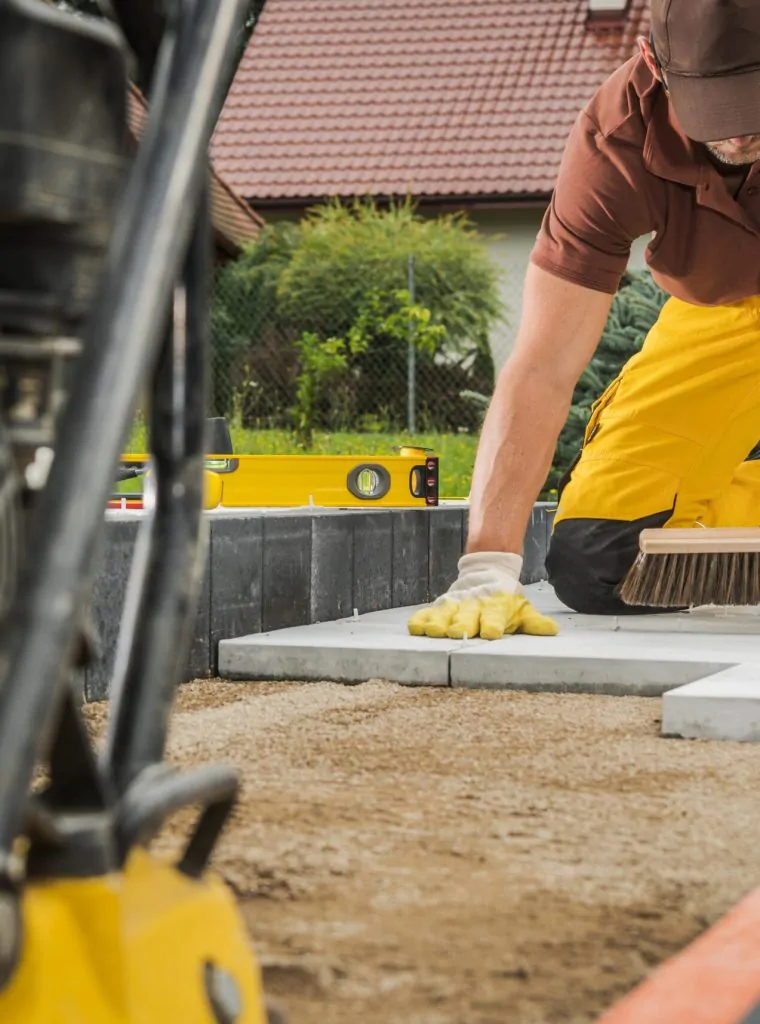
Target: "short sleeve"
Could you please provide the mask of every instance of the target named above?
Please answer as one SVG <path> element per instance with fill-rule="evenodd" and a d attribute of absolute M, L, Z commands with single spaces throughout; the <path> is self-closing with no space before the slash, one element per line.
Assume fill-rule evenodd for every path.
<path fill-rule="evenodd" d="M 532 262 L 552 274 L 590 289 L 615 294 L 628 262 L 632 242 L 653 229 L 646 191 L 645 172 L 641 151 L 629 142 L 606 137 L 585 111 L 578 118 L 567 142 L 553 196 L 545 215 L 531 255 Z"/>

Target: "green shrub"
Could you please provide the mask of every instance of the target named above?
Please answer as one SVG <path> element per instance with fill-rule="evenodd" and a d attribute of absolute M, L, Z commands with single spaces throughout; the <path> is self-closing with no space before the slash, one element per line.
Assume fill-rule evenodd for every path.
<path fill-rule="evenodd" d="M 402 289 L 390 294 L 375 290 L 369 293 L 359 314 L 344 338 L 333 337 L 323 340 L 312 332 L 304 332 L 295 344 L 300 358 L 300 372 L 297 379 L 296 398 L 292 411 L 298 441 L 305 448 L 311 448 L 314 430 L 321 422 L 328 422 L 333 429 L 348 429 L 357 422 L 357 407 L 362 406 L 362 386 L 371 385 L 374 369 L 379 373 L 389 362 L 393 348 L 401 343 L 405 350 L 411 337 L 418 351 L 425 353 L 434 352 L 445 334 L 443 326 L 432 324 L 430 311 L 412 302 L 408 291 Z M 359 421 L 368 422 L 366 414 Z"/>
<path fill-rule="evenodd" d="M 358 347 L 352 347 L 342 338 L 321 339 L 313 332 L 305 332 L 295 344 L 300 358 L 300 372 L 297 379 L 296 396 L 292 412 L 296 437 L 302 448 L 311 448 L 320 409 L 326 407 L 331 410 L 339 406 L 346 390 L 344 386 L 350 373 L 349 358 L 362 350 Z"/>
<path fill-rule="evenodd" d="M 220 273 L 214 306 L 214 349 L 216 412 L 229 413 L 233 402 L 222 403 L 224 363 L 231 365 L 231 388 L 239 397 L 237 410 L 246 426 L 286 426 L 291 415 L 300 416 L 297 393 L 305 371 L 298 340 L 310 335 L 322 342 L 343 338 L 348 358 L 341 384 L 347 392 L 342 403 L 315 401 L 312 427 L 341 429 L 349 413 L 353 422 L 380 422 L 394 429 L 405 424 L 407 396 L 407 355 L 410 339 L 417 345 L 417 421 L 428 429 L 467 429 L 477 426 L 477 410 L 459 395 L 464 390 L 489 391 L 493 383 L 493 367 L 488 340 L 490 330 L 503 313 L 498 294 L 498 274 L 476 232 L 461 215 L 423 219 L 409 202 L 382 210 L 369 200 L 346 205 L 335 202 L 311 210 L 301 224 L 271 226 L 239 260 Z M 351 353 L 349 339 L 361 333 L 364 351 Z M 410 257 L 413 262 L 414 302 L 407 291 Z"/>
<path fill-rule="evenodd" d="M 390 294 L 407 285 L 409 256 L 414 260 L 415 301 L 432 311 L 435 321 L 445 328 L 447 345 L 460 353 L 475 348 L 488 352 L 489 329 L 503 313 L 497 293 L 497 273 L 481 241 L 464 216 L 456 214 L 429 220 L 418 215 L 410 202 L 383 210 L 370 201 L 356 202 L 347 206 L 336 201 L 312 210 L 301 225 L 299 244 L 279 283 L 282 312 L 303 329 L 318 327 L 324 334 L 339 335 L 360 316 L 370 292 Z"/>

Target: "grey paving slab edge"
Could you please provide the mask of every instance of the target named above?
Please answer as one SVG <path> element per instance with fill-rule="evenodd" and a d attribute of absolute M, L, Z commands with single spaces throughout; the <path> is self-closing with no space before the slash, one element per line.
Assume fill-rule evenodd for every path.
<path fill-rule="evenodd" d="M 212 670 L 212 661 L 210 641 L 211 617 L 211 580 L 210 561 L 207 556 L 206 560 L 194 619 L 191 625 L 191 642 L 187 665 L 184 672 L 185 680 L 210 677 Z"/>
<path fill-rule="evenodd" d="M 537 654 L 515 654 L 498 657 L 485 656 L 476 652 L 458 651 L 450 654 L 450 678 L 452 686 L 462 688 L 492 689 L 563 693 L 588 693 L 621 696 L 636 696 L 659 697 L 668 691 L 729 667 L 727 663 L 645 659 L 633 660 L 629 657 L 597 657 L 593 658 L 548 656 Z"/>
<path fill-rule="evenodd" d="M 365 646 L 354 648 L 321 646 L 317 640 L 313 646 L 287 644 L 249 644 L 228 640 L 219 644 L 219 669 L 222 677 L 232 679 L 326 681 L 345 683 L 365 682 L 370 678 L 377 678 L 408 685 L 449 686 L 449 651 L 424 650 L 420 651 L 394 650 L 384 646 Z"/>
<path fill-rule="evenodd" d="M 262 616 L 262 627 L 264 631 L 298 625 L 309 621 L 311 597 L 312 523 L 308 517 L 286 515 L 266 516 L 263 521 L 264 539 L 263 553 Z"/>
<path fill-rule="evenodd" d="M 672 690 L 664 695 L 661 732 L 664 737 L 741 742 L 760 742 L 760 665 L 735 665 L 734 667 Z"/>
<path fill-rule="evenodd" d="M 315 517 L 312 521 L 311 580 L 310 589 L 310 621 L 315 623 L 337 619 L 350 615 L 352 611 L 352 579 L 354 559 L 354 537 L 353 522 L 349 512 L 337 512 L 329 516 Z"/>

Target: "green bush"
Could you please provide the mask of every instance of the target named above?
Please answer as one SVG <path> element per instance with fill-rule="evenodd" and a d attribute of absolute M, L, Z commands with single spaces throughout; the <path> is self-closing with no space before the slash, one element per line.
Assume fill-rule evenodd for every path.
<path fill-rule="evenodd" d="M 346 206 L 336 201 L 311 211 L 302 224 L 299 243 L 279 284 L 283 312 L 305 329 L 317 325 L 325 334 L 340 335 L 362 312 L 369 293 L 391 294 L 407 284 L 408 256 L 414 259 L 415 301 L 431 310 L 436 321 L 445 327 L 447 344 L 462 352 L 474 346 L 487 352 L 489 329 L 502 313 L 496 289 L 497 273 L 478 235 L 461 214 L 428 219 L 419 216 L 409 202 L 382 211 L 371 200 Z"/>
<path fill-rule="evenodd" d="M 296 397 L 292 412 L 297 440 L 301 447 L 308 449 L 312 447 L 314 431 L 318 421 L 319 413 L 327 407 L 331 412 L 345 400 L 346 383 L 350 381 L 349 358 L 361 350 L 347 345 L 344 339 L 338 338 L 321 339 L 313 332 L 305 332 L 296 343 L 300 361 L 300 372 L 297 380 Z"/>
<path fill-rule="evenodd" d="M 405 351 L 411 336 L 418 351 L 424 353 L 434 352 L 444 338 L 445 330 L 442 326 L 431 324 L 431 311 L 412 302 L 409 291 L 401 289 L 391 294 L 374 290 L 369 294 L 361 311 L 344 338 L 333 337 L 323 340 L 313 332 L 304 332 L 296 343 L 300 363 L 295 402 L 292 411 L 297 438 L 302 447 L 311 448 L 314 431 L 321 422 L 328 422 L 333 429 L 349 429 L 357 424 L 357 409 L 367 404 L 362 401 L 363 393 L 373 380 L 372 368 L 381 372 L 394 346 L 402 345 Z"/>
<path fill-rule="evenodd" d="M 498 274 L 476 232 L 461 215 L 423 219 L 409 202 L 380 210 L 371 200 L 347 205 L 334 202 L 311 210 L 300 225 L 272 225 L 238 261 L 222 271 L 215 294 L 214 324 L 217 412 L 230 414 L 232 402 L 222 403 L 224 363 L 231 365 L 233 390 L 240 396 L 237 412 L 248 426 L 285 426 L 298 411 L 296 394 L 305 371 L 299 341 L 309 335 L 323 342 L 343 338 L 347 360 L 341 384 L 351 391 L 344 402 L 316 402 L 313 426 L 336 430 L 347 425 L 334 410 L 350 411 L 354 423 L 373 422 L 397 429 L 405 423 L 407 394 L 407 352 L 410 339 L 417 343 L 418 421 L 428 429 L 469 429 L 477 426 L 477 410 L 459 395 L 462 390 L 490 391 L 493 381 L 493 367 L 488 340 L 490 330 L 503 313 L 497 289 Z M 407 289 L 409 258 L 413 260 L 415 296 L 398 299 Z M 349 341 L 360 330 L 364 344 L 361 351 L 353 351 Z"/>

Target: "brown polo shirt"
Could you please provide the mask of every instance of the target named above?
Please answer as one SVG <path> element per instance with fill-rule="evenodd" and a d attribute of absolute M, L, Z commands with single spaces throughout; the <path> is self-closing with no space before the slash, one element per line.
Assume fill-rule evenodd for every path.
<path fill-rule="evenodd" d="M 641 236 L 652 236 L 645 257 L 655 279 L 666 292 L 692 304 L 714 305 L 731 303 L 760 293 L 760 162 L 753 165 L 735 197 L 703 146 L 684 137 L 664 90 L 640 56 L 631 59 L 608 79 L 576 121 L 565 150 L 555 190 L 534 247 L 530 260 L 550 273 L 594 290 L 615 293 L 627 264 L 632 241 Z"/>

